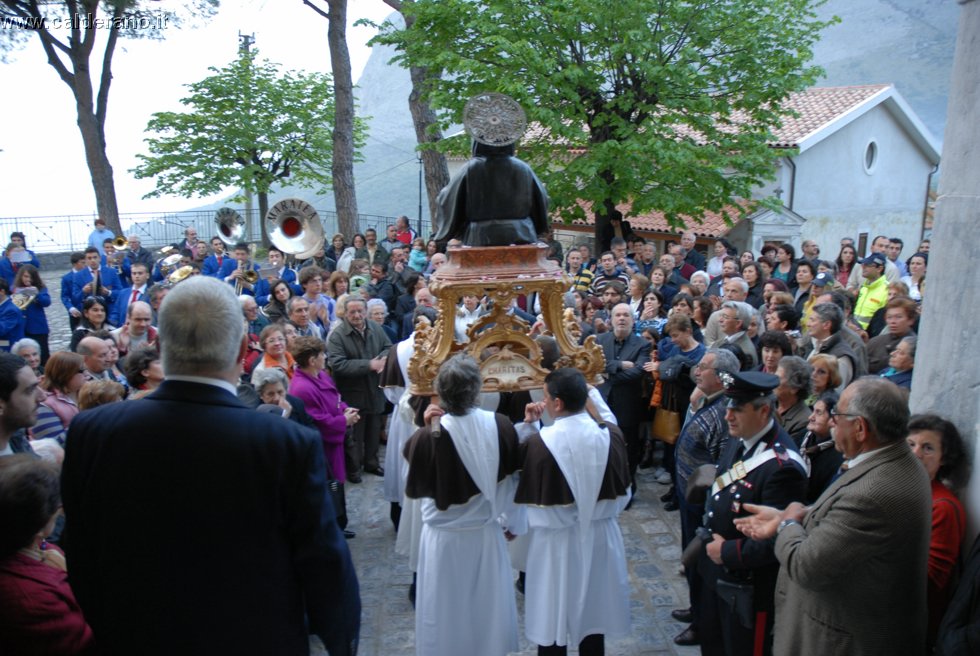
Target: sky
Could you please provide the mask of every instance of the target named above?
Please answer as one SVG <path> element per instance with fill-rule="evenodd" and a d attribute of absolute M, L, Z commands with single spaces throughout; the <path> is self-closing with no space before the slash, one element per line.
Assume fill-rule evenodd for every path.
<path fill-rule="evenodd" d="M 255 35 L 255 44 L 262 56 L 291 69 L 330 72 L 326 20 L 299 0 L 224 0 L 214 18 L 195 29 L 168 27 L 164 40 L 121 40 L 116 46 L 106 128 L 109 159 L 113 167 L 118 204 L 120 213 L 174 211 L 193 208 L 226 194 L 208 198 L 166 197 L 142 200 L 142 196 L 154 189 L 153 179 L 135 180 L 128 171 L 139 163 L 135 155 L 146 151 L 143 141 L 145 128 L 153 112 L 181 110 L 180 99 L 188 92 L 183 85 L 205 78 L 211 66 L 222 67 L 236 57 L 239 33 Z M 4 90 L 0 114 L 0 217 L 24 217 L 95 213 L 95 201 L 70 91 L 47 62 L 36 36 L 0 64 L 0 89 Z M 363 17 L 380 23 L 392 10 L 380 0 L 349 0 L 347 37 L 355 83 L 372 51 L 366 44 L 375 32 L 370 27 L 353 27 L 353 23 Z M 92 65 L 101 60 L 102 49 L 98 47 Z"/>

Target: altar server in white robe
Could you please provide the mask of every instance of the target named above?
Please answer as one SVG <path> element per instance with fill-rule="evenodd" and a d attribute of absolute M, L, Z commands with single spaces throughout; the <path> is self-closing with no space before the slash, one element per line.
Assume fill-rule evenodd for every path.
<path fill-rule="evenodd" d="M 525 590 L 525 624 L 527 639 L 539 645 L 539 655 L 565 654 L 568 645 L 577 645 L 582 656 L 604 653 L 604 636 L 619 637 L 630 635 L 629 583 L 624 544 L 617 518 L 630 499 L 630 478 L 625 441 L 617 426 L 596 422 L 585 409 L 589 389 L 583 376 L 577 369 L 565 368 L 554 371 L 545 378 L 544 402 L 529 404 L 521 430 L 523 470 L 516 497 L 518 504 L 526 504 L 529 541 Z M 556 419 L 538 433 L 523 434 L 545 411 Z"/>
<path fill-rule="evenodd" d="M 419 547 L 416 607 L 416 652 L 428 656 L 502 656 L 519 649 L 516 604 L 512 573 L 506 549 L 504 533 L 519 534 L 526 530 L 522 509 L 513 505 L 519 466 L 519 446 L 516 431 L 507 417 L 477 408 L 482 381 L 477 363 L 468 356 L 458 355 L 443 363 L 434 383 L 441 405 L 430 405 L 425 412 L 426 426 L 415 433 L 406 445 L 404 454 L 409 463 L 405 495 L 420 500 L 423 525 Z"/>

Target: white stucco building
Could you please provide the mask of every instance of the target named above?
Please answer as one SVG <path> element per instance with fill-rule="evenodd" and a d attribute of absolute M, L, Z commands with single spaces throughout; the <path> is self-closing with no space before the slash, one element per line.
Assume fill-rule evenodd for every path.
<path fill-rule="evenodd" d="M 845 236 L 854 238 L 859 247 L 879 233 L 903 239 L 906 245 L 905 256 L 909 256 L 921 240 L 930 179 L 940 161 L 939 144 L 892 85 L 863 85 L 844 87 L 816 87 L 791 97 L 787 105 L 799 114 L 786 119 L 773 146 L 798 148 L 795 156 L 780 158 L 775 182 L 759 189 L 755 197 L 778 196 L 787 208 L 805 219 L 798 240 L 813 239 L 822 246 L 824 258 L 836 256 L 839 239 Z M 756 233 L 750 246 L 757 253 L 763 242 Z"/>
<path fill-rule="evenodd" d="M 798 249 L 804 239 L 816 239 L 826 260 L 836 258 L 841 237 L 853 237 L 862 255 L 878 233 L 904 240 L 903 258 L 911 255 L 922 237 L 929 183 L 940 161 L 940 146 L 891 83 L 841 87 L 814 87 L 791 96 L 785 105 L 797 115 L 786 117 L 771 146 L 778 149 L 795 149 L 796 154 L 777 159 L 774 181 L 758 188 L 752 198 L 777 198 L 784 204 L 781 212 L 762 208 L 730 227 L 717 213 L 705 212 L 700 223 L 689 221 L 688 226 L 697 234 L 699 243 L 709 245 L 715 238 L 724 236 L 740 250 L 750 249 L 758 255 L 764 243 L 789 241 Z M 637 233 L 655 240 L 676 239 L 676 232 L 659 212 L 630 216 L 628 202 L 619 205 Z M 592 218 L 585 222 L 570 225 L 554 224 L 563 242 L 578 241 L 592 232 Z"/>

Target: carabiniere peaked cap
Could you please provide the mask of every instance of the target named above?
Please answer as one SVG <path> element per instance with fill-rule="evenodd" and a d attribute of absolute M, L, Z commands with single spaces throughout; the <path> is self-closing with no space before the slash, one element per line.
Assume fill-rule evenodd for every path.
<path fill-rule="evenodd" d="M 754 400 L 769 395 L 779 384 L 779 379 L 776 375 L 755 371 L 730 373 L 726 372 L 719 372 L 719 376 L 725 388 L 725 394 L 727 398 L 726 406 L 730 408 L 736 408 Z"/>

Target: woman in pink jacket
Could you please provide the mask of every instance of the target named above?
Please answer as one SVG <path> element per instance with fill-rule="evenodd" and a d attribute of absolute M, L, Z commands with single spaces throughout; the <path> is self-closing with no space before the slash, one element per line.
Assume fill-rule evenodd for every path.
<path fill-rule="evenodd" d="M 298 337 L 290 350 L 296 362 L 295 373 L 290 383 L 289 392 L 304 402 L 306 411 L 314 420 L 320 432 L 330 476 L 341 481 L 347 480 L 344 458 L 344 441 L 347 428 L 359 420 L 358 410 L 347 406 L 342 400 L 333 379 L 325 371 L 326 358 L 324 341 L 314 337 Z"/>

